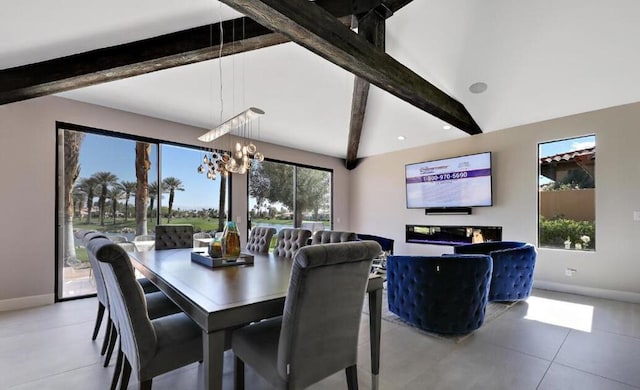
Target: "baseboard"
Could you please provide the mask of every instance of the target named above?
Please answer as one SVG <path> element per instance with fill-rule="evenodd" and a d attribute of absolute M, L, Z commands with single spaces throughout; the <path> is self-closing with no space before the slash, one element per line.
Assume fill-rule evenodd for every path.
<path fill-rule="evenodd" d="M 45 294 L 41 295 L 24 297 L 2 300 L 0 300 L 0 312 L 7 311 L 22 309 L 46 305 L 54 303 L 55 298 L 54 294 Z"/>
<path fill-rule="evenodd" d="M 545 281 L 538 281 L 534 280 L 534 288 L 542 289 L 588 296 L 621 301 L 635 303 L 640 303 L 640 293 L 628 292 L 616 290 L 611 290 L 588 287 L 575 285 L 571 285 Z"/>

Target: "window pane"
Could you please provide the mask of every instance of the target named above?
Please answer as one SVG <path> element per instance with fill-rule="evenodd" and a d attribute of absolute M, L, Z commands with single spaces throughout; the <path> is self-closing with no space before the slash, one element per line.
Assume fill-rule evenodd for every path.
<path fill-rule="evenodd" d="M 539 144 L 539 246 L 543 247 L 576 250 L 595 250 L 596 241 L 595 232 L 595 169 L 596 141 L 595 136 L 581 137 Z"/>
<path fill-rule="evenodd" d="M 223 230 L 228 212 L 229 203 L 227 179 L 219 175 L 213 180 L 198 172 L 197 168 L 203 161 L 204 153 L 197 149 L 165 145 L 161 145 L 161 157 L 162 193 L 160 197 L 160 224 L 189 224 L 194 226 L 194 232 L 202 232 L 213 233 Z M 218 211 L 222 208 L 222 212 Z"/>
<path fill-rule="evenodd" d="M 122 138 L 60 129 L 59 134 L 59 156 L 58 160 L 59 172 L 59 220 L 62 227 L 59 233 L 59 281 L 58 298 L 65 298 L 95 293 L 95 283 L 89 270 L 88 256 L 80 240 L 76 240 L 73 234 L 73 230 L 96 230 L 125 241 L 132 241 L 136 235 L 146 234 L 155 224 L 144 215 L 147 200 L 143 190 L 147 182 L 157 175 L 157 146 Z M 140 184 L 141 209 L 136 213 L 136 194 Z M 138 164 L 149 168 L 136 170 Z"/>
<path fill-rule="evenodd" d="M 327 171 L 303 167 L 297 167 L 296 172 L 296 221 L 300 221 L 300 226 L 314 232 L 320 230 L 331 229 L 331 173 Z"/>
<path fill-rule="evenodd" d="M 279 231 L 282 227 L 294 227 L 293 181 L 294 175 L 294 166 L 292 165 L 268 161 L 258 162 L 254 161 L 249 174 L 248 192 L 249 192 L 248 207 L 251 226 L 267 226 L 274 227 Z"/>

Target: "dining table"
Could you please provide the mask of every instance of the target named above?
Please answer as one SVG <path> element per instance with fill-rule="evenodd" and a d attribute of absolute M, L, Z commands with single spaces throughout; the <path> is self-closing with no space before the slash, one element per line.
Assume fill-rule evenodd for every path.
<path fill-rule="evenodd" d="M 203 343 L 203 361 L 205 373 L 205 389 L 222 390 L 223 372 L 224 351 L 229 348 L 230 342 L 228 335 L 235 328 L 257 321 L 282 315 L 294 259 L 274 255 L 253 253 L 253 264 L 221 267 L 210 267 L 191 260 L 192 248 L 181 249 L 153 250 L 130 253 L 132 263 L 137 270 L 154 284 L 181 308 L 202 329 Z M 380 275 L 372 274 L 369 278 L 367 289 L 369 316 L 372 388 L 377 390 L 379 380 L 381 317 L 383 279 Z"/>

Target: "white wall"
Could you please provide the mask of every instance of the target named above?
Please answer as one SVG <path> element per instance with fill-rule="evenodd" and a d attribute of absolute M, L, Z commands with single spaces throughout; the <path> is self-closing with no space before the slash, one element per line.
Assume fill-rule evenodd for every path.
<path fill-rule="evenodd" d="M 377 234 L 395 239 L 395 254 L 435 255 L 452 250 L 446 247 L 405 243 L 405 224 L 448 225 L 503 225 L 503 239 L 537 243 L 537 147 L 540 142 L 596 133 L 597 150 L 596 175 L 596 226 L 597 248 L 596 252 L 578 252 L 559 250 L 539 249 L 535 278 L 537 286 L 627 300 L 640 301 L 640 266 L 637 243 L 640 238 L 640 222 L 634 222 L 632 216 L 633 210 L 640 210 L 640 170 L 637 147 L 640 143 L 640 104 L 632 104 L 538 123 L 437 144 L 367 158 L 352 172 L 350 210 L 351 229 L 359 232 Z M 404 164 L 485 151 L 493 151 L 494 185 L 494 207 L 474 208 L 472 215 L 451 215 L 425 216 L 424 210 L 410 210 L 405 207 Z M 566 267 L 577 268 L 577 273 L 571 278 L 564 276 Z"/>
<path fill-rule="evenodd" d="M 203 129 L 183 125 L 51 96 L 0 106 L 0 180 L 2 184 L 0 199 L 2 223 L 0 231 L 0 308 L 14 308 L 53 301 L 54 294 L 55 250 L 55 175 L 56 121 L 65 122 L 187 144 L 206 145 L 197 143 L 196 138 L 203 133 Z M 339 159 L 266 144 L 257 143 L 258 148 L 269 158 L 329 168 L 334 170 L 334 216 L 341 221 L 335 224 L 335 229 L 343 229 L 349 226 L 348 213 L 348 173 Z M 246 174 L 233 179 L 232 215 L 241 217 L 241 228 L 246 228 Z"/>

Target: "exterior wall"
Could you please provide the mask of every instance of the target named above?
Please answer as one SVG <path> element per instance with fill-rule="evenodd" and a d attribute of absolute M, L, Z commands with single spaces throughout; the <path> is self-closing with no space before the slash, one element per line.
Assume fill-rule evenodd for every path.
<path fill-rule="evenodd" d="M 560 215 L 572 220 L 581 221 L 594 221 L 595 219 L 595 190 L 593 189 L 580 189 L 578 190 L 550 191 L 540 191 L 540 214 L 546 218 L 550 219 Z"/>
<path fill-rule="evenodd" d="M 352 173 L 350 207 L 351 230 L 385 236 L 395 239 L 395 253 L 411 255 L 451 252 L 451 248 L 431 245 L 407 244 L 404 237 L 405 224 L 442 225 L 476 225 L 503 226 L 503 239 L 537 243 L 538 143 L 547 141 L 592 134 L 597 136 L 598 163 L 596 174 L 596 235 L 598 239 L 597 252 L 539 249 L 535 275 L 537 285 L 551 286 L 569 291 L 607 295 L 602 291 L 618 291 L 617 297 L 627 293 L 627 299 L 640 300 L 640 263 L 637 259 L 637 243 L 640 236 L 640 223 L 633 221 L 633 210 L 640 210 L 640 170 L 636 161 L 636 146 L 640 141 L 640 104 L 635 103 L 455 140 L 367 158 Z M 404 164 L 474 153 L 493 151 L 493 177 L 494 207 L 474 208 L 472 215 L 425 215 L 423 210 L 405 209 Z M 578 270 L 573 277 L 565 276 L 566 267 Z"/>
<path fill-rule="evenodd" d="M 0 268 L 0 310 L 53 302 L 54 292 L 55 254 L 56 121 L 59 121 L 186 144 L 205 146 L 197 141 L 197 137 L 203 133 L 202 129 L 52 96 L 0 106 L 0 177 L 4 183 L 0 195 L 0 203 L 3 207 L 0 231 Z M 340 159 L 262 143 L 255 143 L 264 155 L 269 158 L 334 169 L 334 207 L 335 229 L 345 229 L 349 226 L 348 213 L 348 171 L 344 169 Z M 240 229 L 246 229 L 247 203 L 246 199 L 247 175 L 233 177 L 231 216 L 240 223 Z"/>

